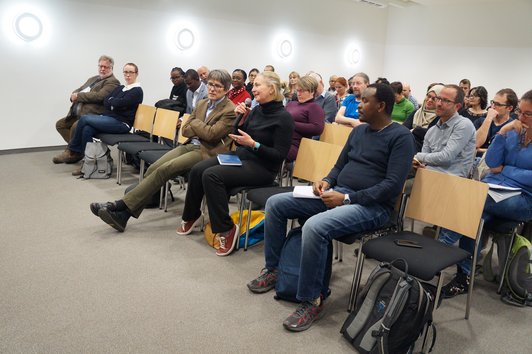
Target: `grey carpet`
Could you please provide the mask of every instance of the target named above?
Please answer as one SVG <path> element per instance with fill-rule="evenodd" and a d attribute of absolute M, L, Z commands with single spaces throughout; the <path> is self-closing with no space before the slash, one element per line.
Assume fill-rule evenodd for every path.
<path fill-rule="evenodd" d="M 123 186 L 116 185 L 115 180 L 80 180 L 70 176 L 73 165 L 52 165 L 51 160 L 57 151 L 0 155 L 1 208 L 0 214 L 0 353 L 347 353 L 353 350 L 340 335 L 339 330 L 347 315 L 346 303 L 354 265 L 353 247 L 344 247 L 344 262 L 333 264 L 332 295 L 327 302 L 327 315 L 308 331 L 301 333 L 289 333 L 282 328 L 281 322 L 294 308 L 294 304 L 273 300 L 273 294 L 252 295 L 244 285 L 257 275 L 263 265 L 263 248 L 260 244 L 246 252 L 241 250 L 228 257 L 217 257 L 198 232 L 186 237 L 179 237 L 175 233 L 183 203 L 184 191 L 176 193 L 177 200 L 166 214 L 158 209 L 146 210 L 138 220 L 132 218 L 124 234 L 116 232 L 89 212 L 89 202 L 119 199 L 126 187 L 137 178 L 126 165 Z M 532 346 L 530 332 L 531 308 L 516 308 L 500 303 L 494 286 L 480 279 L 477 283 L 470 320 L 463 320 L 465 296 L 446 301 L 435 314 L 438 331 L 435 353 L 529 353 Z M 366 276 L 373 266 L 366 262 Z"/>

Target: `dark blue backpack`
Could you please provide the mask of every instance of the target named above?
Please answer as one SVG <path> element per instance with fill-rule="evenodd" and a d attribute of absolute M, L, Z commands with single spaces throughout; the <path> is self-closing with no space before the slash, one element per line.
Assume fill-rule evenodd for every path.
<path fill-rule="evenodd" d="M 278 268 L 278 275 L 275 288 L 276 294 L 274 299 L 281 299 L 294 302 L 301 302 L 296 298 L 299 278 L 302 243 L 302 230 L 300 226 L 291 230 L 288 234 L 281 252 Z M 329 245 L 328 252 L 327 267 L 324 276 L 322 295 L 325 299 L 330 293 L 329 286 L 329 282 L 331 274 L 332 256 L 332 244 Z"/>

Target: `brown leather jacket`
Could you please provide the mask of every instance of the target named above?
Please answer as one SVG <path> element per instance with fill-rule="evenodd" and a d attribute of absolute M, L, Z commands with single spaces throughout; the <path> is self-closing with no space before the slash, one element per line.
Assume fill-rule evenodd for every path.
<path fill-rule="evenodd" d="M 76 111 L 74 113 L 78 119 L 81 115 L 92 114 L 102 114 L 104 110 L 103 102 L 105 97 L 107 97 L 120 83 L 112 73 L 110 76 L 102 80 L 99 79 L 99 76 L 95 76 L 88 79 L 82 86 L 72 92 L 78 94 Z M 79 92 L 87 87 L 92 86 L 90 92 Z"/>
<path fill-rule="evenodd" d="M 196 107 L 193 111 L 188 121 L 181 127 L 183 136 L 190 138 L 197 137 L 201 143 L 201 152 L 204 159 L 215 156 L 219 153 L 227 152 L 230 149 L 232 140 L 227 135 L 232 132 L 234 121 L 236 117 L 234 112 L 235 106 L 226 96 L 211 112 L 205 121 L 209 100 L 204 99 L 197 103 Z"/>

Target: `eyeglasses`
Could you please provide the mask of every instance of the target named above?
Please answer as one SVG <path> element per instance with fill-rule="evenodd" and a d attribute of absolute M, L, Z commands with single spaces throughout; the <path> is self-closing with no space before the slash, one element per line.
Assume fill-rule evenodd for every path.
<path fill-rule="evenodd" d="M 505 104 L 501 103 L 491 100 L 490 103 L 492 105 L 496 107 L 504 107 L 509 106 L 509 104 Z"/>
<path fill-rule="evenodd" d="M 105 69 L 110 69 L 111 67 L 112 66 L 102 65 L 98 65 L 98 68 Z"/>
<path fill-rule="evenodd" d="M 518 108 L 514 111 L 517 116 L 518 116 L 522 114 L 524 117 L 528 118 L 532 118 L 532 112 L 530 111 L 525 111 L 527 112 L 520 111 L 522 110 Z"/>
<path fill-rule="evenodd" d="M 451 103 L 455 103 L 456 102 L 445 98 L 440 97 L 436 97 L 433 99 L 437 102 L 441 101 L 443 103 L 447 104 Z"/>
<path fill-rule="evenodd" d="M 123 71 L 123 74 L 126 75 L 132 75 L 137 73 L 134 71 Z"/>
<path fill-rule="evenodd" d="M 435 101 L 437 100 L 437 97 L 436 96 L 426 95 L 426 99 L 428 100 Z"/>
<path fill-rule="evenodd" d="M 209 89 L 216 89 L 221 90 L 219 89 L 224 89 L 224 85 L 223 87 L 222 85 L 210 82 L 209 81 L 207 85 Z"/>

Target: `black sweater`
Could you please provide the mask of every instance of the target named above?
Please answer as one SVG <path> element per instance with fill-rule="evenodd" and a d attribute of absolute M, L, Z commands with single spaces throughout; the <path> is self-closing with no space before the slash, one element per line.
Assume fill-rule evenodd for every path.
<path fill-rule="evenodd" d="M 285 109 L 282 102 L 271 101 L 256 107 L 251 111 L 246 121 L 240 129 L 244 131 L 252 137 L 255 141 L 260 143 L 259 149 L 255 152 L 251 147 L 237 146 L 236 154 L 243 160 L 251 160 L 256 162 L 268 170 L 275 173 L 278 171 L 290 148 L 291 144 L 294 127 L 294 123 L 292 117 Z"/>
<path fill-rule="evenodd" d="M 366 124 L 354 128 L 335 165 L 325 180 L 332 186 L 347 187 L 355 192 L 348 194 L 352 204 L 368 205 L 379 204 L 393 208 L 396 198 L 403 188 L 408 172 L 410 171 L 415 150 L 413 138 L 408 129 L 396 122 L 381 131 L 374 131 Z"/>
<path fill-rule="evenodd" d="M 131 127 L 134 121 L 136 112 L 138 106 L 143 100 L 143 91 L 141 87 L 135 87 L 126 91 L 122 91 L 125 86 L 122 85 L 115 88 L 111 93 L 111 94 L 104 99 L 104 104 L 105 110 L 103 115 L 112 117 L 127 124 Z"/>

